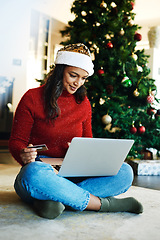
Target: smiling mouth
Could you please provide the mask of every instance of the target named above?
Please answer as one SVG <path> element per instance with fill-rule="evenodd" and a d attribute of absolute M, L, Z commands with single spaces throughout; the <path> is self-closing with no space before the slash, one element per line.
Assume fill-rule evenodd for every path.
<path fill-rule="evenodd" d="M 69 85 L 71 90 L 74 91 L 78 90 L 77 89 L 77 88 L 70 85 Z"/>

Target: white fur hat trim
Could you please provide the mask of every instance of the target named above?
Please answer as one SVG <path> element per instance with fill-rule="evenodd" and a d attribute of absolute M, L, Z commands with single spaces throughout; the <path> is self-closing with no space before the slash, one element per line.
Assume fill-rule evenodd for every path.
<path fill-rule="evenodd" d="M 91 59 L 88 55 L 76 52 L 66 51 L 58 51 L 55 62 L 55 64 L 65 64 L 71 66 L 77 67 L 82 69 L 88 72 L 89 76 L 93 75 L 94 71 L 94 66 Z"/>

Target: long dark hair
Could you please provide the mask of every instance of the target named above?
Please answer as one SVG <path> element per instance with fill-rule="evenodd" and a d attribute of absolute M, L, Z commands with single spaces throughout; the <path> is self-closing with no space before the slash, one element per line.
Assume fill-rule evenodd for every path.
<path fill-rule="evenodd" d="M 58 64 L 56 65 L 55 65 L 54 69 L 50 71 L 50 72 L 47 76 L 45 86 L 44 98 L 45 102 L 45 110 L 47 114 L 48 119 L 50 119 L 52 120 L 56 118 L 60 115 L 60 111 L 57 101 L 60 95 L 62 94 L 63 90 L 63 76 L 64 70 L 67 65 L 62 64 Z M 75 99 L 75 101 L 79 104 L 82 102 L 87 94 L 87 92 L 85 86 L 83 85 L 74 93 Z"/>

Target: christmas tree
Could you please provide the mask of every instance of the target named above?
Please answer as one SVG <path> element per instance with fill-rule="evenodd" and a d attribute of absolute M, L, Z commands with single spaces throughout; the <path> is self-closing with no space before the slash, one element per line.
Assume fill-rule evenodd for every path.
<path fill-rule="evenodd" d="M 144 53 L 144 50 L 136 50 L 136 43 L 141 40 L 143 36 L 137 31 L 141 28 L 133 22 L 135 17 L 134 8 L 134 1 L 128 0 L 104 0 L 106 1 L 98 0 L 75 0 L 70 11 L 75 14 L 75 19 L 69 22 L 65 30 L 61 31 L 62 35 L 67 37 L 67 40 L 61 44 L 77 43 L 81 42 L 88 46 L 91 52 L 95 68 L 95 74 L 87 80 L 86 85 L 93 112 L 93 133 L 94 137 L 126 139 L 134 139 L 135 143 L 128 155 L 135 158 L 143 158 L 143 153 L 146 148 L 152 148 L 160 150 L 160 110 L 155 109 L 155 102 L 159 102 L 156 98 L 156 90 L 155 81 L 148 77 L 150 70 L 147 66 L 148 58 Z"/>

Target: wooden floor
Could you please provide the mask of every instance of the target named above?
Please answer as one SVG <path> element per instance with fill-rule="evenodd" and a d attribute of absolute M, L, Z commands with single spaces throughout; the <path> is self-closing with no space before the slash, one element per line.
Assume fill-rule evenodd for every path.
<path fill-rule="evenodd" d="M 156 190 L 160 190 L 160 176 L 135 176 L 134 178 L 133 185 L 136 186 L 147 188 L 153 189 Z"/>

